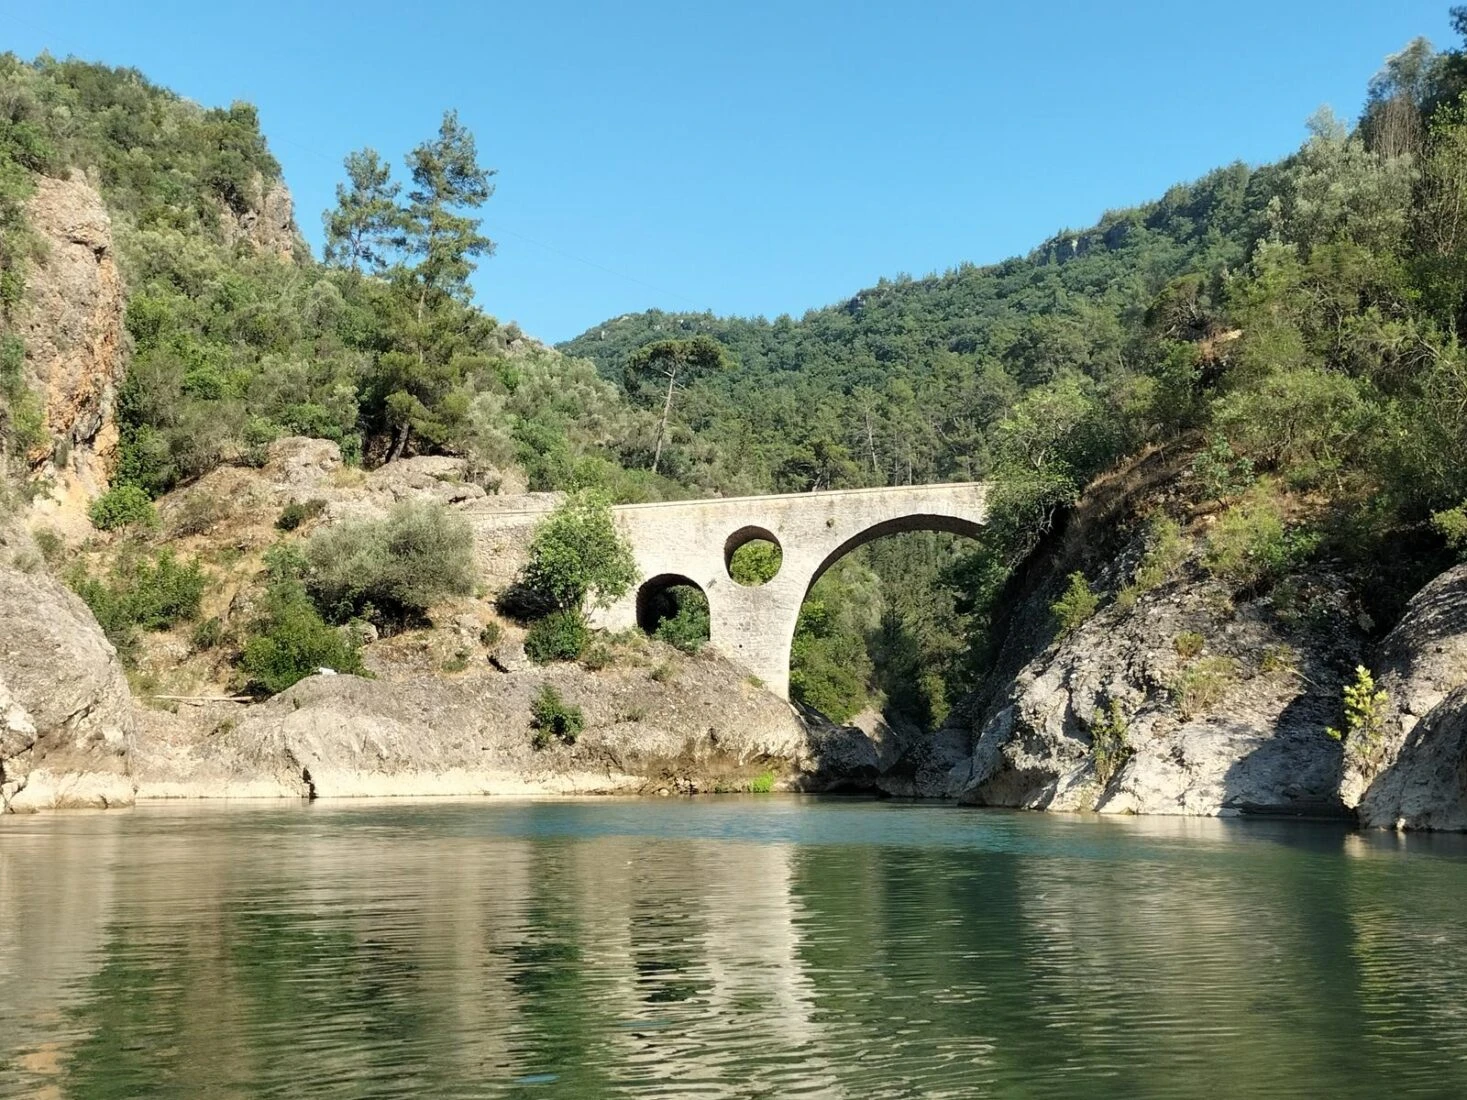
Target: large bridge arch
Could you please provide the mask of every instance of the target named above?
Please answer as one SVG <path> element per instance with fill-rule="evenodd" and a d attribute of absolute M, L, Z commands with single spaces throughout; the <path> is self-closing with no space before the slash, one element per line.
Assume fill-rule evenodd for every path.
<path fill-rule="evenodd" d="M 642 579 L 624 598 L 596 615 L 596 624 L 616 631 L 638 625 L 638 595 L 648 583 L 674 578 L 702 589 L 709 602 L 711 646 L 762 680 L 769 689 L 787 700 L 791 646 L 800 609 L 813 583 L 838 560 L 860 546 L 888 535 L 916 531 L 940 531 L 976 536 L 987 521 L 987 484 L 971 482 L 618 506 L 615 520 L 632 547 Z M 783 555 L 779 571 L 764 585 L 746 588 L 730 578 L 728 566 L 734 548 L 754 537 L 777 542 Z M 544 512 L 497 512 L 487 509 L 470 514 L 489 559 L 497 546 L 517 542 L 513 529 L 538 521 Z"/>
<path fill-rule="evenodd" d="M 814 582 L 844 556 L 861 546 L 889 535 L 918 531 L 940 531 L 976 537 L 987 520 L 987 488 L 981 482 L 623 506 L 616 510 L 617 522 L 631 544 L 644 578 L 685 577 L 703 590 L 709 602 L 710 645 L 763 681 L 768 689 L 788 699 L 790 654 L 800 609 Z M 779 545 L 783 556 L 779 571 L 764 585 L 748 588 L 733 581 L 727 568 L 732 549 L 751 538 L 769 539 Z M 635 600 L 629 596 L 600 616 L 602 624 L 619 630 L 637 623 Z"/>

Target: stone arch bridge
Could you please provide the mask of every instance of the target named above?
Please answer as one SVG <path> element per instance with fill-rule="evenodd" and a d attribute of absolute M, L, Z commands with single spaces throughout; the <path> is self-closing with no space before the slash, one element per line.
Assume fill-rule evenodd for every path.
<path fill-rule="evenodd" d="M 614 509 L 617 523 L 634 551 L 642 579 L 626 597 L 594 617 L 597 625 L 616 630 L 644 624 L 657 594 L 675 585 L 696 584 L 708 598 L 711 646 L 758 677 L 773 691 L 787 699 L 791 645 L 800 608 L 812 585 L 841 557 L 860 546 L 887 535 L 916 531 L 942 531 L 976 537 L 987 520 L 987 483 L 970 482 L 733 498 L 717 498 L 619 506 Z M 778 572 L 762 586 L 746 587 L 733 580 L 728 569 L 734 552 L 746 543 L 763 539 L 779 545 L 783 557 Z M 474 511 L 470 516 L 481 537 L 533 522 L 544 509 L 533 512 Z"/>

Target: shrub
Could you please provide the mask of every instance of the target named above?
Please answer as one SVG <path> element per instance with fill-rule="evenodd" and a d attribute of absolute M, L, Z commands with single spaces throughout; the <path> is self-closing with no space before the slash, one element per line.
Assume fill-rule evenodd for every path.
<path fill-rule="evenodd" d="M 503 633 L 501 625 L 497 622 L 490 622 L 481 629 L 479 636 L 480 644 L 487 648 L 491 648 L 499 643 Z"/>
<path fill-rule="evenodd" d="M 1205 639 L 1201 634 L 1193 631 L 1185 631 L 1178 634 L 1173 640 L 1173 646 L 1179 657 L 1188 660 L 1199 655 L 1205 645 Z"/>
<path fill-rule="evenodd" d="M 1155 518 L 1151 525 L 1147 549 L 1135 573 L 1133 584 L 1138 593 L 1148 591 L 1162 585 L 1186 558 L 1188 548 L 1178 524 L 1165 516 Z"/>
<path fill-rule="evenodd" d="M 1390 698 L 1386 691 L 1377 689 L 1370 670 L 1362 665 L 1356 668 L 1354 681 L 1343 688 L 1344 730 L 1329 727 L 1325 732 L 1332 738 L 1343 742 L 1347 757 L 1359 766 L 1373 770 L 1379 763 L 1384 742 L 1385 724 Z"/>
<path fill-rule="evenodd" d="M 408 502 L 395 506 L 385 519 L 348 522 L 313 534 L 305 548 L 307 589 L 326 619 L 340 623 L 355 617 L 401 623 L 419 620 L 430 605 L 449 595 L 470 593 L 473 588 L 473 536 L 466 522 L 441 506 Z"/>
<path fill-rule="evenodd" d="M 1207 449 L 1198 454 L 1193 464 L 1193 473 L 1201 484 L 1207 498 L 1221 502 L 1247 489 L 1254 480 L 1253 462 L 1250 458 L 1237 456 L 1224 436 L 1213 437 Z"/>
<path fill-rule="evenodd" d="M 553 737 L 569 745 L 573 745 L 584 728 L 586 720 L 580 707 L 567 704 L 552 685 L 546 684 L 541 687 L 531 704 L 532 726 L 535 732 L 532 742 L 537 749 L 547 747 Z"/>
<path fill-rule="evenodd" d="M 659 683 L 670 683 L 676 678 L 677 667 L 672 662 L 661 662 L 650 670 L 649 676 L 652 681 Z"/>
<path fill-rule="evenodd" d="M 276 528 L 282 531 L 294 531 L 307 521 L 315 518 L 324 512 L 326 505 L 324 500 L 315 498 L 305 501 L 291 501 L 284 508 L 275 523 Z"/>
<path fill-rule="evenodd" d="M 1454 508 L 1434 513 L 1431 518 L 1432 525 L 1451 549 L 1467 558 L 1467 502 Z"/>
<path fill-rule="evenodd" d="M 215 648 L 223 642 L 225 634 L 223 623 L 219 617 L 215 616 L 199 623 L 194 630 L 191 641 L 195 651 L 204 651 Z"/>
<path fill-rule="evenodd" d="M 1077 571 L 1069 574 L 1067 590 L 1051 605 L 1050 610 L 1057 620 L 1062 634 L 1070 634 L 1093 616 L 1099 605 L 1099 598 L 1091 589 L 1083 573 Z"/>
<path fill-rule="evenodd" d="M 39 528 L 33 532 L 33 538 L 45 561 L 53 564 L 59 560 L 63 554 L 65 547 L 64 539 L 55 531 L 48 528 Z"/>
<path fill-rule="evenodd" d="M 1170 688 L 1183 719 L 1190 719 L 1211 712 L 1222 700 L 1228 689 L 1236 681 L 1237 665 L 1231 657 L 1213 656 L 1200 659 L 1181 674 Z"/>
<path fill-rule="evenodd" d="M 626 593 L 637 579 L 636 563 L 629 545 L 616 528 L 608 499 L 602 494 L 584 491 L 569 498 L 538 526 L 530 547 L 530 559 L 523 573 L 523 585 L 562 608 L 582 608 L 588 599 L 597 606 L 606 606 Z"/>
<path fill-rule="evenodd" d="M 764 794 L 772 792 L 776 777 L 774 770 L 768 770 L 752 778 L 747 785 L 750 793 Z"/>
<path fill-rule="evenodd" d="M 527 632 L 524 643 L 526 654 L 533 663 L 542 665 L 557 661 L 574 661 L 580 657 L 589 642 L 589 631 L 583 615 L 577 610 L 563 610 L 554 612 L 533 623 Z"/>
<path fill-rule="evenodd" d="M 1290 570 L 1299 566 L 1319 545 L 1319 536 L 1315 533 L 1287 528 L 1278 505 L 1266 496 L 1257 496 L 1230 508 L 1221 515 L 1207 538 L 1202 562 L 1212 574 L 1242 590 L 1257 590 L 1266 588 Z"/>
<path fill-rule="evenodd" d="M 188 494 L 181 504 L 170 525 L 170 536 L 179 537 L 203 534 L 209 530 L 219 519 L 223 510 L 220 501 L 215 497 L 202 491 L 195 491 Z"/>
<path fill-rule="evenodd" d="M 581 659 L 581 666 L 589 671 L 600 671 L 610 666 L 613 662 L 614 656 L 610 647 L 603 642 L 599 642 L 587 648 Z"/>
<path fill-rule="evenodd" d="M 136 656 L 137 630 L 161 631 L 197 616 L 206 580 L 197 561 L 181 565 L 171 550 L 163 550 L 153 559 L 137 555 L 123 556 L 105 579 L 91 577 L 78 567 L 68 578 L 68 582 L 92 611 L 104 633 L 117 649 L 125 662 L 131 662 Z"/>
<path fill-rule="evenodd" d="M 324 621 L 299 581 L 287 576 L 272 580 L 268 588 L 263 613 L 253 625 L 240 662 L 250 690 L 266 694 L 280 693 L 323 666 L 342 673 L 365 675 L 355 638 Z"/>
<path fill-rule="evenodd" d="M 1128 740 L 1129 721 L 1121 707 L 1119 700 L 1111 699 L 1107 708 L 1096 710 L 1091 718 L 1090 729 L 1092 740 L 1092 758 L 1097 778 L 1103 787 L 1107 786 L 1127 760 L 1135 753 Z"/>
<path fill-rule="evenodd" d="M 706 597 L 700 589 L 685 584 L 668 589 L 664 594 L 669 598 L 676 610 L 669 616 L 661 619 L 654 632 L 657 638 L 686 653 L 694 654 L 709 640 L 710 632 L 709 604 Z"/>
<path fill-rule="evenodd" d="M 153 504 L 147 493 L 137 485 L 125 484 L 112 489 L 94 501 L 89 510 L 89 516 L 94 526 L 101 530 L 112 530 L 131 525 L 156 526 L 156 512 Z"/>

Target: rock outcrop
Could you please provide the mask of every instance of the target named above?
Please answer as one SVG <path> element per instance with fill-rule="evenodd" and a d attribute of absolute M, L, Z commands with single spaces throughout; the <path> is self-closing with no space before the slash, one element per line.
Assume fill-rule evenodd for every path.
<path fill-rule="evenodd" d="M 971 762 L 953 775 L 962 801 L 969 804 L 1118 813 L 1217 815 L 1231 813 L 1344 814 L 1338 791 L 1342 749 L 1323 732 L 1337 717 L 1340 689 L 1364 645 L 1342 580 L 1326 574 L 1301 579 L 1313 622 L 1284 625 L 1288 617 L 1268 598 L 1233 605 L 1230 592 L 1189 561 L 1172 581 L 1142 594 L 1129 609 L 1110 605 L 1070 635 L 1041 649 L 1002 683 L 981 717 Z M 1106 739 L 1119 749 L 1113 769 L 1101 766 L 1095 748 Z M 1031 601 L 1030 618 L 1047 602 L 1042 595 Z"/>
<path fill-rule="evenodd" d="M 392 681 L 317 674 L 263 705 L 208 714 L 209 729 L 200 736 L 197 719 L 159 717 L 139 743 L 136 767 L 140 797 L 317 796 L 645 793 L 738 789 L 763 771 L 795 775 L 811 767 L 804 729 L 786 704 L 744 682 L 741 672 L 708 655 L 684 663 L 675 677 L 655 679 L 639 668 L 592 674 L 575 666 L 445 680 L 421 677 Z M 532 746 L 531 699 L 544 684 L 554 685 L 568 703 L 583 707 L 587 727 L 573 745 Z"/>
<path fill-rule="evenodd" d="M 118 657 L 84 604 L 60 582 L 39 569 L 39 557 L 23 534 L 0 533 L 0 721 L 0 810 L 15 812 L 77 806 L 101 807 L 130 804 L 135 796 L 127 756 L 137 728 L 134 707 Z"/>
<path fill-rule="evenodd" d="M 1358 746 L 1342 787 L 1347 804 L 1356 805 L 1360 822 L 1366 826 L 1467 830 L 1467 565 L 1460 565 L 1439 575 L 1411 600 L 1406 613 L 1381 646 L 1376 683 L 1388 694 L 1390 709 L 1379 746 Z"/>
<path fill-rule="evenodd" d="M 1413 597 L 1399 623 L 1382 642 L 1375 664 L 1377 686 L 1388 694 L 1390 710 L 1379 745 L 1352 746 L 1357 750 L 1348 754 L 1341 792 L 1346 804 L 1353 807 L 1361 802 L 1374 779 L 1393 766 L 1418 723 L 1434 710 L 1453 690 L 1467 683 L 1467 564 L 1443 572 Z"/>
<path fill-rule="evenodd" d="M 283 181 L 268 182 L 256 175 L 250 196 L 244 210 L 238 211 L 222 203 L 221 220 L 226 243 L 233 245 L 241 241 L 248 242 L 259 254 L 272 256 L 284 262 L 292 260 L 303 244 L 293 216 L 293 198 Z"/>
<path fill-rule="evenodd" d="M 85 502 L 106 489 L 109 465 L 114 459 L 118 437 L 112 413 L 117 390 L 125 374 L 124 288 L 115 259 L 111 222 L 99 193 L 84 177 L 74 174 L 67 180 L 39 177 L 26 211 L 29 227 L 42 242 L 41 259 L 28 268 L 26 295 L 17 328 L 25 347 L 25 376 L 28 387 L 42 399 L 51 443 L 45 451 L 29 455 L 32 465 L 53 476 L 53 494 L 37 506 L 42 516 L 60 514 L 53 524 L 84 511 Z"/>

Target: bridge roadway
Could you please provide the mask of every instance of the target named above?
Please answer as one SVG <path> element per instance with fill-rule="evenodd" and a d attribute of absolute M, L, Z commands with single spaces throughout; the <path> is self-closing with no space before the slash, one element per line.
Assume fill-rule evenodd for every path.
<path fill-rule="evenodd" d="M 647 622 L 656 594 L 676 584 L 694 584 L 706 594 L 710 610 L 710 644 L 731 660 L 758 676 L 770 690 L 788 699 L 790 650 L 799 609 L 814 582 L 850 550 L 890 534 L 929 530 L 976 536 L 987 521 L 987 483 L 967 482 L 734 498 L 715 498 L 616 506 L 615 520 L 632 547 L 642 577 L 637 586 L 620 601 L 592 616 L 596 624 L 615 631 Z M 728 569 L 733 554 L 739 547 L 758 538 L 778 544 L 783 556 L 778 574 L 761 586 L 747 587 L 733 581 Z M 477 508 L 466 514 L 482 538 L 532 524 L 545 510 L 502 512 Z"/>

